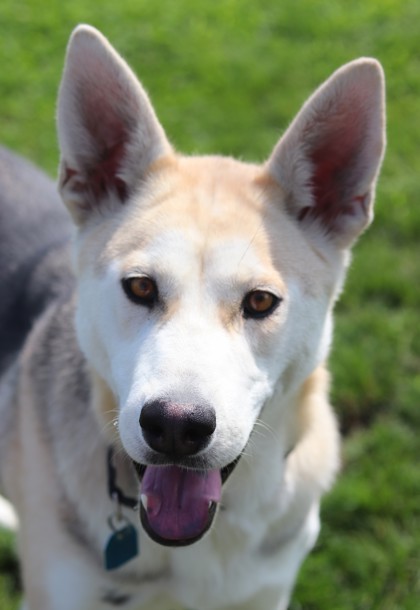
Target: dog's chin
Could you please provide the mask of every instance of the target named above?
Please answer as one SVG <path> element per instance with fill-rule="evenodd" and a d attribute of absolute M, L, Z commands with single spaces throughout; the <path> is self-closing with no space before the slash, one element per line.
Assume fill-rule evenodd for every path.
<path fill-rule="evenodd" d="M 193 544 L 200 540 L 211 527 L 217 511 L 217 503 L 212 503 L 208 511 L 208 517 L 204 527 L 198 534 L 192 537 L 172 539 L 163 537 L 151 527 L 146 510 L 142 504 L 140 507 L 140 517 L 143 528 L 151 539 L 155 542 L 163 546 L 176 547 L 188 546 Z"/>
<path fill-rule="evenodd" d="M 240 456 L 221 470 L 199 470 L 176 465 L 143 465 L 133 461 L 136 472 L 139 478 L 141 494 L 140 517 L 143 528 L 152 540 L 163 546 L 176 547 L 192 545 L 201 539 L 211 527 L 215 518 L 221 499 L 222 487 L 239 461 Z"/>

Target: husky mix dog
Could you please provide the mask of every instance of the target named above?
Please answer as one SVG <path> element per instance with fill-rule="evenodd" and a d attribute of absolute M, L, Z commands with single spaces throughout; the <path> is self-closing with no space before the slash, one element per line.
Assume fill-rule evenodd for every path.
<path fill-rule="evenodd" d="M 58 129 L 61 152 L 59 191 L 73 221 L 59 203 L 50 181 L 40 171 L 4 150 L 0 155 L 0 324 L 0 470 L 3 493 L 14 506 L 19 520 L 19 540 L 26 610 L 282 610 L 287 608 L 298 568 L 318 537 L 320 496 L 331 486 L 339 464 L 339 441 L 336 423 L 328 399 L 328 375 L 325 366 L 332 335 L 332 309 L 343 284 L 352 244 L 371 221 L 375 186 L 384 150 L 384 86 L 381 66 L 374 59 L 359 59 L 340 68 L 308 100 L 262 166 L 219 156 L 184 156 L 175 152 L 159 123 L 148 96 L 126 63 L 99 32 L 88 26 L 78 26 L 70 40 L 58 102 Z"/>

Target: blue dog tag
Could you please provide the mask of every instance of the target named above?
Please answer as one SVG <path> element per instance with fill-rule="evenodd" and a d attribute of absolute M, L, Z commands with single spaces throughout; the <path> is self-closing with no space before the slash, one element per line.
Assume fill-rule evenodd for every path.
<path fill-rule="evenodd" d="M 119 529 L 116 529 L 110 536 L 105 547 L 104 556 L 104 563 L 106 571 L 113 570 L 118 568 L 137 556 L 139 554 L 138 535 L 136 528 L 124 518 L 125 525 Z M 113 524 L 111 529 L 114 529 Z"/>

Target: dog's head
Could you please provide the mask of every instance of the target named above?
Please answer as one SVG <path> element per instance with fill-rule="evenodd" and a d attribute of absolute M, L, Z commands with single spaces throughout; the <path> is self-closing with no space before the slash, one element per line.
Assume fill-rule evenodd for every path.
<path fill-rule="evenodd" d="M 62 196 L 78 227 L 75 258 L 78 283 L 77 329 L 80 345 L 92 366 L 111 391 L 118 406 L 118 428 L 121 444 L 137 465 L 142 481 L 143 521 L 151 536 L 163 544 L 188 544 L 201 537 L 211 523 L 223 483 L 244 450 L 259 419 L 277 427 L 278 442 L 287 444 L 281 429 L 284 406 L 298 391 L 303 382 L 327 355 L 331 331 L 331 309 L 342 284 L 351 244 L 371 220 L 375 183 L 383 152 L 383 78 L 380 66 L 372 59 L 357 60 L 341 68 L 310 98 L 262 167 L 220 157 L 186 157 L 174 154 L 146 94 L 128 66 L 96 30 L 81 25 L 71 37 L 59 98 L 58 125 L 61 150 L 60 185 Z"/>

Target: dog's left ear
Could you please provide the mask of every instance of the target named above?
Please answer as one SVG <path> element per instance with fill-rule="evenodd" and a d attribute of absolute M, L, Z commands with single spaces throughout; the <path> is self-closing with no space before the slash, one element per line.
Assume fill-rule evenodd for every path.
<path fill-rule="evenodd" d="M 344 66 L 334 73 L 308 100 L 275 148 L 266 166 L 267 171 L 280 185 L 285 194 L 288 209 L 303 227 L 315 226 L 336 243 L 338 247 L 348 247 L 371 221 L 375 186 L 385 147 L 384 120 L 384 76 L 380 65 L 375 59 L 359 59 Z"/>
<path fill-rule="evenodd" d="M 61 155 L 59 186 L 62 197 L 77 224 L 83 224 L 86 219 L 96 212 L 104 212 L 122 203 L 140 183 L 152 163 L 161 157 L 171 153 L 171 147 L 157 118 L 147 95 L 128 65 L 97 30 L 89 26 L 81 25 L 73 33 L 69 43 L 58 103 L 58 132 Z"/>

